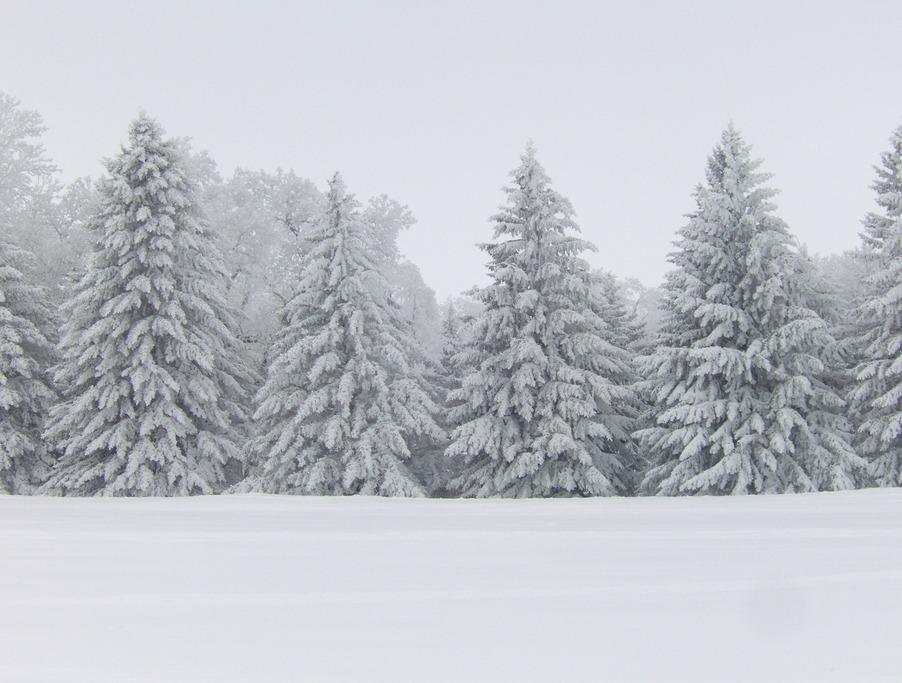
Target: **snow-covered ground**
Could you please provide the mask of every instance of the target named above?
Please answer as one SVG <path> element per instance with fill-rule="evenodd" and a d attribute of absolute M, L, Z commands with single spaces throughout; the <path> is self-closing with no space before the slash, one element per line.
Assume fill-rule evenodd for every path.
<path fill-rule="evenodd" d="M 739 498 L 486 501 L 238 496 L 180 499 L 63 499 L 0 497 L 0 682 L 58 681 L 69 683 L 341 681 L 568 681 L 900 680 L 902 673 L 902 490 L 876 490 L 836 494 Z"/>

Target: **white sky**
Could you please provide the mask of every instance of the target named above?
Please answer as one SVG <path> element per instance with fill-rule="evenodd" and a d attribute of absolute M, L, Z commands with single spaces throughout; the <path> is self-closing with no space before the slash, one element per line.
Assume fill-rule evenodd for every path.
<path fill-rule="evenodd" d="M 140 107 L 157 118 L 172 136 L 191 136 L 197 149 L 207 149 L 227 176 L 238 166 L 254 169 L 292 168 L 322 186 L 337 169 L 360 199 L 384 192 L 409 205 L 420 222 L 401 243 L 441 299 L 485 281 L 486 254 L 473 245 L 492 239 L 489 219 L 504 200 L 502 189 L 530 137 L 557 190 L 572 200 L 584 236 L 600 247 L 589 262 L 655 285 L 662 279 L 674 235 L 693 206 L 691 191 L 703 179 L 705 159 L 731 118 L 774 176 L 771 185 L 781 190 L 778 213 L 814 252 L 833 253 L 856 246 L 862 216 L 873 207 L 872 172 L 892 130 L 902 122 L 902 2 L 881 2 L 674 2 L 499 2 L 169 2 L 55 2 L 4 0 L 0 15 L 0 88 L 45 117 L 44 145 L 67 179 L 101 173 L 100 159 L 116 153 Z"/>

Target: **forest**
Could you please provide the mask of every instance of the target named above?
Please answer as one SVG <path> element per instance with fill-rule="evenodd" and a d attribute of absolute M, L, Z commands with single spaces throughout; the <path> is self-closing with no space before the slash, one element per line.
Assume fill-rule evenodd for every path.
<path fill-rule="evenodd" d="M 553 185 L 530 142 L 515 167 L 483 245 L 489 283 L 440 304 L 416 265 L 402 255 L 397 240 L 416 220 L 402 201 L 383 195 L 359 202 L 337 173 L 321 187 L 292 171 L 237 171 L 225 179 L 212 159 L 144 113 L 123 128 L 124 144 L 107 159 L 105 176 L 63 184 L 41 141 L 42 117 L 0 92 L 0 493 L 69 496 L 172 496 L 251 492 L 282 494 L 429 497 L 543 497 L 729 495 L 828 491 L 902 485 L 902 125 L 890 134 L 887 151 L 876 161 L 873 210 L 848 229 L 862 234 L 858 250 L 828 257 L 811 255 L 777 213 L 764 164 L 732 123 L 726 127 L 696 179 L 667 179 L 695 188 L 693 213 L 675 217 L 671 271 L 657 288 L 591 268 L 584 256 L 596 246 L 581 238 L 572 205 Z"/>

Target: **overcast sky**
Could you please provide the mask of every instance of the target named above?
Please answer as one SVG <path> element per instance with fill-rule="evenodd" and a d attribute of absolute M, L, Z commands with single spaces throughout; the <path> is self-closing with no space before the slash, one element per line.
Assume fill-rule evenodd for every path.
<path fill-rule="evenodd" d="M 237 167 L 270 170 L 289 167 L 321 186 L 337 169 L 361 200 L 383 192 L 409 205 L 419 222 L 401 244 L 441 299 L 485 281 L 486 255 L 474 245 L 492 239 L 489 219 L 504 200 L 503 189 L 529 138 L 558 190 L 572 201 L 584 236 L 599 246 L 590 263 L 655 286 L 670 267 L 665 258 L 693 203 L 691 193 L 704 176 L 705 159 L 730 119 L 746 137 L 780 192 L 778 213 L 814 252 L 833 253 L 857 246 L 861 218 L 873 205 L 873 170 L 892 130 L 902 122 L 902 2 L 883 2 L 567 2 L 557 1 L 401 2 L 56 2 L 4 0 L 0 20 L 0 89 L 41 113 L 48 127 L 43 144 L 67 179 L 102 173 L 101 159 L 116 153 L 140 107 L 157 118 L 172 136 L 191 136 L 196 148 L 208 150 L 226 176 Z"/>

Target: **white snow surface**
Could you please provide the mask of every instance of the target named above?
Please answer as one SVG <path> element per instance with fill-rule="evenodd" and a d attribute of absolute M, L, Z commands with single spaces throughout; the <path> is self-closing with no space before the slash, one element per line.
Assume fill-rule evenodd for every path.
<path fill-rule="evenodd" d="M 429 500 L 297 497 L 252 495 L 171 499 L 80 499 L 0 497 L 0 680 L 15 683 L 58 681 L 69 683 L 340 681 L 707 681 L 898 680 L 902 667 L 902 493 L 899 489 L 745 498 L 528 500 Z"/>

